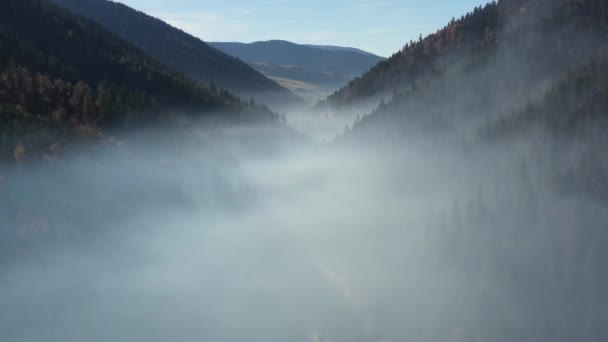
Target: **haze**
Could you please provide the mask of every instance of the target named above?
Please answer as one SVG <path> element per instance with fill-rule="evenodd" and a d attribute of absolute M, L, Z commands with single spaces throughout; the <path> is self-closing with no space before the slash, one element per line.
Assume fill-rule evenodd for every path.
<path fill-rule="evenodd" d="M 189 17 L 201 8 L 216 16 L 225 36 L 205 39 L 247 41 L 286 27 L 284 36 L 302 42 L 363 47 L 385 55 L 400 50 L 396 58 L 381 63 L 313 107 L 295 101 L 275 111 L 253 100 L 241 101 L 226 92 L 176 77 L 167 80 L 211 103 L 204 113 L 184 114 L 195 105 L 147 112 L 127 111 L 128 118 L 104 132 L 82 124 L 91 110 L 75 121 L 76 133 L 60 125 L 69 121 L 56 111 L 37 128 L 58 127 L 56 136 L 78 136 L 76 142 L 48 149 L 44 135 L 26 134 L 10 147 L 14 161 L 0 164 L 0 342 L 308 341 L 313 342 L 391 341 L 604 341 L 608 338 L 607 293 L 608 161 L 606 153 L 608 74 L 608 6 L 594 19 L 599 7 L 576 6 L 570 22 L 567 15 L 544 18 L 563 9 L 547 0 L 532 0 L 537 6 L 519 6 L 524 0 L 494 2 L 455 22 L 449 20 L 476 5 L 474 1 L 424 3 L 418 1 L 374 3 L 285 2 L 233 3 L 177 1 L 169 2 L 132 0 L 127 3 L 165 19 L 202 36 L 206 28 Z M 141 83 L 137 72 L 152 64 L 111 57 L 130 67 L 126 75 Z M 443 26 L 445 31 L 402 47 L 413 29 L 428 33 Z M 319 13 L 305 33 L 291 12 L 303 17 Z M 158 66 L 141 79 L 156 81 L 170 73 Z M 142 90 L 124 95 L 142 103 L 150 96 Z M 21 80 L 14 64 L 3 80 Z M 373 17 L 357 32 L 355 18 Z M 34 146 L 43 146 L 42 158 L 34 161 Z M 69 43 L 85 33 L 68 31 Z M 267 20 L 289 6 L 276 23 Z M 383 32 L 378 42 L 368 26 Z M 7 142 L 22 131 L 0 136 Z M 428 27 L 407 19 L 429 20 Z M 386 32 L 380 21 L 396 25 Z M 160 82 L 154 89 L 174 89 Z M 232 19 L 243 25 L 231 31 Z M 335 15 L 340 6 L 350 15 Z M 330 16 L 337 18 L 328 34 Z M 484 28 L 496 18 L 500 25 Z M 140 49 L 127 50 L 135 57 Z"/>

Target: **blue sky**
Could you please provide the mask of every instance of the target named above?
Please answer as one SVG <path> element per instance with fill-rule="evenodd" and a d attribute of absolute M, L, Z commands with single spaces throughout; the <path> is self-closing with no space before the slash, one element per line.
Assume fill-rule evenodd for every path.
<path fill-rule="evenodd" d="M 130 6 L 160 18 L 206 41 L 230 41 L 249 42 L 273 39 L 283 39 L 298 43 L 336 45 L 357 47 L 384 56 L 388 56 L 397 51 L 408 41 L 433 32 L 444 25 L 453 17 L 457 17 L 488 1 L 481 0 L 321 0 L 264 0 L 260 1 L 238 0 L 117 0 Z"/>

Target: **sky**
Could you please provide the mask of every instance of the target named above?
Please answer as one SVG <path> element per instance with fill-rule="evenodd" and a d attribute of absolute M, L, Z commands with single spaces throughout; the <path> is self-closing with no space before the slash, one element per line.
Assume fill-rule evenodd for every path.
<path fill-rule="evenodd" d="M 362 49 L 386 57 L 400 50 L 409 40 L 418 38 L 420 34 L 427 35 L 442 27 L 453 17 L 457 18 L 479 5 L 488 2 L 483 0 L 306 0 L 262 0 L 258 1 L 244 0 L 117 0 L 159 18 L 205 41 L 251 42 L 275 39 L 287 40 L 297 43 L 348 46 Z"/>

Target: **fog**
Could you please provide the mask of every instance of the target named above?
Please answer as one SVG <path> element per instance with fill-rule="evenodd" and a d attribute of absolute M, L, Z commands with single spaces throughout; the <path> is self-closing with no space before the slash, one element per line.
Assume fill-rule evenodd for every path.
<path fill-rule="evenodd" d="M 602 203 L 573 199 L 553 191 L 536 163 L 528 163 L 531 147 L 528 142 L 483 148 L 430 144 L 361 144 L 342 140 L 321 144 L 319 139 L 294 139 L 277 133 L 277 127 L 252 127 L 141 134 L 120 147 L 73 153 L 51 163 L 20 165 L 1 169 L 0 341 L 318 341 L 561 340 L 605 338 L 601 305 L 607 299 L 600 289 L 607 277 L 597 271 L 606 255 L 600 245 L 608 215 Z"/>

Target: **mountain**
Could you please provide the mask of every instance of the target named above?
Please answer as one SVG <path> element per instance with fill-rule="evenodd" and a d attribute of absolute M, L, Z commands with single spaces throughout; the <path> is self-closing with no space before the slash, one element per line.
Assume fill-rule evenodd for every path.
<path fill-rule="evenodd" d="M 538 100 L 530 102 L 511 115 L 501 117 L 480 128 L 480 134 L 483 142 L 493 142 L 502 141 L 536 133 L 535 131 L 541 131 L 551 135 L 572 134 L 576 135 L 591 129 L 604 127 L 608 121 L 608 51 L 584 64 L 567 72 L 564 76 L 552 84 Z M 576 137 L 583 141 L 591 137 Z M 604 142 L 598 142 L 597 146 L 603 146 Z"/>
<path fill-rule="evenodd" d="M 227 53 L 237 57 L 247 62 L 259 71 L 272 78 L 302 97 L 312 102 L 324 97 L 353 78 L 361 74 L 382 60 L 383 58 L 357 49 L 328 46 L 316 46 L 300 45 L 285 41 L 277 40 L 249 43 L 229 43 L 215 42 L 209 44 Z"/>
<path fill-rule="evenodd" d="M 119 3 L 106 0 L 51 0 L 77 14 L 85 16 L 94 20 L 124 39 L 143 50 L 164 64 L 203 84 L 208 85 L 212 83 L 219 88 L 228 90 L 246 99 L 251 98 L 276 106 L 302 101 L 275 82 L 269 79 L 242 61 L 226 54 L 210 46 L 201 40 L 186 33 L 158 19 Z"/>
<path fill-rule="evenodd" d="M 608 42 L 608 2 L 604 0 L 499 0 L 478 8 L 430 36 L 408 44 L 405 48 L 331 96 L 317 107 L 330 113 L 363 114 L 338 140 L 339 144 L 356 143 L 397 160 L 400 154 L 416 156 L 407 160 L 405 169 L 416 168 L 424 158 L 436 158 L 442 162 L 425 169 L 432 181 L 424 190 L 429 192 L 454 186 L 457 190 L 444 194 L 447 204 L 467 190 L 478 194 L 431 210 L 435 212 L 437 225 L 425 229 L 425 234 L 436 234 L 447 241 L 437 249 L 446 251 L 446 260 L 479 247 L 486 251 L 463 258 L 464 269 L 446 267 L 455 274 L 466 274 L 475 260 L 501 260 L 494 266 L 487 267 L 488 274 L 475 279 L 491 279 L 490 292 L 499 287 L 508 289 L 506 295 L 484 309 L 474 308 L 476 324 L 494 313 L 493 308 L 516 301 L 521 314 L 501 316 L 491 321 L 499 323 L 487 331 L 477 325 L 468 331 L 459 324 L 455 340 L 509 341 L 516 334 L 520 340 L 536 341 L 605 340 L 608 333 L 595 304 L 608 302 L 604 290 L 607 278 L 602 270 L 608 255 L 596 247 L 606 243 L 608 237 L 605 233 L 608 202 Z M 451 160 L 463 164 L 464 173 L 474 175 L 468 183 L 459 176 L 459 168 L 449 166 Z M 434 173 L 444 171 L 451 176 L 449 181 L 440 183 Z M 400 175 L 408 185 L 415 184 L 404 170 Z M 508 328 L 510 318 L 529 316 Z M 552 255 L 539 263 L 537 256 L 545 252 Z M 552 303 L 563 301 L 559 308 L 546 310 Z M 368 112 L 361 107 L 369 103 L 376 108 Z M 436 337 L 434 329 L 428 340 L 450 340 Z M 577 273 L 588 277 L 573 277 L 571 282 L 565 279 Z M 571 257 L 558 257 L 565 249 Z M 456 252 L 459 240 L 467 242 Z M 553 238 L 561 241 L 547 248 Z M 507 251 L 515 251 L 512 257 L 505 257 Z M 550 220 L 563 214 L 563 219 Z"/>
<path fill-rule="evenodd" d="M 534 86 L 545 83 L 557 78 L 566 68 L 583 62 L 606 43 L 602 37 L 607 16 L 605 2 L 597 0 L 570 1 L 566 0 L 501 0 L 476 9 L 457 20 L 453 20 L 434 34 L 416 41 L 410 41 L 404 48 L 330 96 L 323 104 L 334 109 L 352 107 L 366 101 L 379 102 L 380 97 L 390 98 L 394 92 L 408 92 L 431 83 L 439 83 L 452 80 L 453 92 L 463 91 L 471 88 L 471 83 L 464 82 L 475 79 L 481 93 L 498 94 L 495 87 L 500 84 L 507 94 L 518 92 L 509 97 L 527 96 Z M 527 75 L 527 78 L 518 78 L 514 75 Z"/>
<path fill-rule="evenodd" d="M 563 191 L 588 199 L 608 201 L 608 155 L 605 151 L 608 109 L 608 3 L 601 0 L 502 0 L 479 7 L 430 36 L 408 44 L 404 49 L 335 93 L 316 107 L 332 113 L 346 112 L 363 114 L 346 131 L 342 139 L 403 144 L 445 144 L 469 150 L 488 150 L 507 159 L 512 155 L 524 154 L 540 172 L 539 178 L 551 183 Z M 369 113 L 361 113 L 361 106 L 371 102 L 376 107 Z"/>
<path fill-rule="evenodd" d="M 375 56 L 375 55 L 371 53 L 357 48 L 328 45 L 322 45 L 304 44 L 304 46 L 330 51 L 342 51 L 353 52 L 368 55 Z"/>
<path fill-rule="evenodd" d="M 159 63 L 139 49 L 130 45 L 91 20 L 77 16 L 45 0 L 5 0 L 0 3 L 0 114 L 0 160 L 40 156 L 52 146 L 55 154 L 65 142 L 76 141 L 99 141 L 107 131 L 143 128 L 158 123 L 172 124 L 186 118 L 204 118 L 232 122 L 274 122 L 278 118 L 267 107 L 244 103 L 225 91 L 204 87 Z"/>

